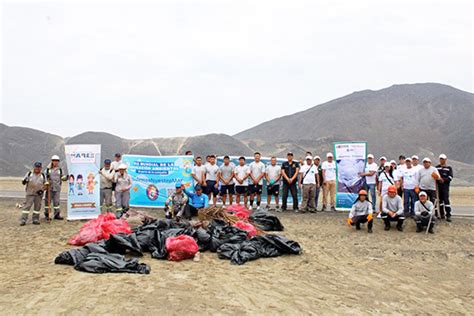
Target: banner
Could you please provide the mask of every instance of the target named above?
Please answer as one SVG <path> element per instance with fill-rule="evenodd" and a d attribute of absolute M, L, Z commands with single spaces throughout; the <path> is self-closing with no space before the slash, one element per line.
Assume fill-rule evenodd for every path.
<path fill-rule="evenodd" d="M 88 219 L 97 218 L 100 213 L 100 176 L 98 172 L 100 168 L 101 145 L 84 145 L 65 145 L 65 151 L 68 171 L 69 173 L 67 182 L 68 184 L 68 207 L 67 220 Z"/>
<path fill-rule="evenodd" d="M 188 189 L 193 189 L 193 179 L 191 175 L 193 164 L 193 156 L 156 156 L 134 155 L 124 155 L 121 160 L 128 165 L 127 171 L 131 177 L 133 182 L 131 192 L 130 205 L 138 207 L 163 207 L 165 202 L 168 197 L 175 189 L 175 183 L 180 182 Z"/>
<path fill-rule="evenodd" d="M 336 181 L 337 185 L 336 192 L 336 208 L 343 209 L 350 209 L 357 198 L 359 191 L 364 188 L 365 182 L 365 177 L 359 176 L 359 173 L 363 173 L 365 169 L 367 152 L 367 142 L 339 142 L 334 144 L 334 150 L 336 165 Z"/>

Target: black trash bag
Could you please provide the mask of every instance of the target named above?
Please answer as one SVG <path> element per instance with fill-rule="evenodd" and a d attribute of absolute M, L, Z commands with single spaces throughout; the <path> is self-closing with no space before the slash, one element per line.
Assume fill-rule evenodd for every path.
<path fill-rule="evenodd" d="M 108 252 L 112 253 L 125 254 L 128 250 L 136 255 L 141 256 L 143 255 L 141 247 L 135 233 L 130 234 L 120 233 L 109 236 L 111 237 L 106 241 L 105 246 Z"/>
<path fill-rule="evenodd" d="M 209 249 L 211 240 L 211 234 L 206 230 L 202 228 L 197 228 L 194 233 L 193 238 L 195 238 L 199 247 L 199 251 L 205 251 Z"/>
<path fill-rule="evenodd" d="M 226 222 L 219 220 L 213 220 L 209 226 L 208 230 L 211 236 L 211 239 L 209 244 L 209 248 L 211 252 L 216 252 L 219 247 L 224 244 L 239 244 L 247 239 L 247 232 L 236 227 L 228 225 Z"/>
<path fill-rule="evenodd" d="M 219 259 L 229 259 L 232 264 L 242 265 L 248 261 L 253 260 L 260 258 L 259 252 L 255 243 L 251 241 L 245 241 L 239 244 L 229 244 L 229 243 L 221 245 L 217 251 Z"/>
<path fill-rule="evenodd" d="M 249 217 L 250 222 L 256 226 L 260 229 L 266 231 L 283 231 L 284 227 L 281 223 L 278 217 L 274 215 L 262 210 L 263 211 L 257 211 L 252 213 Z"/>
<path fill-rule="evenodd" d="M 101 241 L 97 243 L 90 243 L 84 246 L 79 248 L 75 248 L 65 251 L 58 255 L 55 259 L 55 264 L 77 265 L 84 261 L 89 253 L 100 253 L 104 254 L 108 253 L 105 247 L 105 241 Z"/>
<path fill-rule="evenodd" d="M 107 253 L 108 254 L 100 253 L 91 253 L 86 256 L 84 261 L 74 267 L 76 270 L 93 273 L 103 273 L 110 272 L 118 273 L 120 272 L 125 273 L 129 273 L 150 274 L 150 268 L 148 265 L 139 263 L 138 258 L 125 259 L 123 255 Z"/>
<path fill-rule="evenodd" d="M 283 236 L 276 235 L 271 234 L 255 236 L 250 240 L 258 245 L 259 254 L 263 257 L 272 257 L 279 256 L 285 254 L 300 254 L 302 249 L 298 243 Z"/>

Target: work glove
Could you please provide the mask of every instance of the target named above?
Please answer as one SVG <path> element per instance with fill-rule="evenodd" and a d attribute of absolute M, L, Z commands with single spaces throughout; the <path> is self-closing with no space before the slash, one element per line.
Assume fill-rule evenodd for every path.
<path fill-rule="evenodd" d="M 348 225 L 351 226 L 352 226 L 353 222 L 351 218 L 348 218 L 347 221 Z"/>
<path fill-rule="evenodd" d="M 438 173 L 434 172 L 431 174 L 431 175 L 433 179 L 438 180 L 439 178 L 439 177 Z"/>
<path fill-rule="evenodd" d="M 373 214 L 369 213 L 367 216 L 367 220 L 370 221 L 374 220 L 373 219 Z"/>
<path fill-rule="evenodd" d="M 414 190 L 418 195 L 420 191 L 420 189 L 417 185 Z"/>

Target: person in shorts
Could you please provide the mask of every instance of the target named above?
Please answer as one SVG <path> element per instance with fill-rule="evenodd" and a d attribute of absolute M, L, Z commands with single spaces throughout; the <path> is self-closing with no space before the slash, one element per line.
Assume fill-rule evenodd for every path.
<path fill-rule="evenodd" d="M 263 185 L 263 178 L 265 175 L 265 164 L 260 161 L 261 155 L 258 151 L 254 155 L 254 162 L 250 163 L 249 168 L 250 172 L 249 181 L 250 205 L 253 209 L 254 198 L 256 194 L 257 197 L 257 210 L 260 209 L 262 189 Z"/>
<path fill-rule="evenodd" d="M 239 165 L 234 168 L 235 189 L 236 197 L 236 203 L 240 205 L 240 199 L 243 194 L 244 200 L 244 206 L 247 207 L 248 199 L 248 183 L 247 179 L 249 176 L 249 167 L 245 163 L 245 157 L 241 156 L 239 159 Z"/>
<path fill-rule="evenodd" d="M 205 193 L 208 195 L 209 201 L 211 201 L 211 195 L 213 199 L 213 203 L 215 207 L 217 200 L 217 196 L 219 192 L 218 188 L 217 175 L 219 168 L 216 163 L 216 159 L 215 155 L 210 155 L 209 162 L 209 163 L 205 165 L 204 182 Z"/>
<path fill-rule="evenodd" d="M 265 176 L 267 183 L 267 204 L 266 208 L 270 210 L 271 201 L 273 195 L 274 197 L 276 206 L 275 207 L 277 211 L 280 211 L 279 200 L 279 194 L 281 174 L 281 166 L 277 165 L 277 161 L 276 157 L 271 157 L 271 163 L 266 168 L 265 172 Z"/>
<path fill-rule="evenodd" d="M 224 162 L 219 168 L 217 178 L 220 183 L 220 195 L 222 199 L 223 205 L 226 205 L 227 196 L 229 196 L 229 205 L 232 205 L 233 201 L 234 189 L 234 180 L 233 182 L 234 174 L 234 165 L 230 161 L 230 157 L 226 155 L 223 160 Z"/>

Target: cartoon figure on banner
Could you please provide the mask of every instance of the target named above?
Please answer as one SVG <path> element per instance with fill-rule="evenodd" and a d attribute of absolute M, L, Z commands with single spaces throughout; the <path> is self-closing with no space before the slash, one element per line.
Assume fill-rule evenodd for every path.
<path fill-rule="evenodd" d="M 95 176 L 93 172 L 89 172 L 88 176 L 87 177 L 87 188 L 88 194 L 94 194 L 94 188 L 96 183 L 98 183 L 94 180 L 95 178 Z"/>
<path fill-rule="evenodd" d="M 76 181 L 77 195 L 83 195 L 83 191 L 84 187 L 83 178 L 82 174 L 78 174 L 77 177 Z"/>
<path fill-rule="evenodd" d="M 184 168 L 183 172 L 182 173 L 184 177 L 189 176 L 192 172 L 192 162 L 190 161 L 185 161 L 184 164 L 183 168 Z"/>
<path fill-rule="evenodd" d="M 74 189 L 75 185 L 74 183 L 75 179 L 74 175 L 72 174 L 69 175 L 68 185 L 69 189 L 68 194 L 70 195 L 74 195 L 75 193 Z"/>
<path fill-rule="evenodd" d="M 148 198 L 153 201 L 157 199 L 159 195 L 159 191 L 157 187 L 154 185 L 152 184 L 147 187 L 146 192 Z"/>

